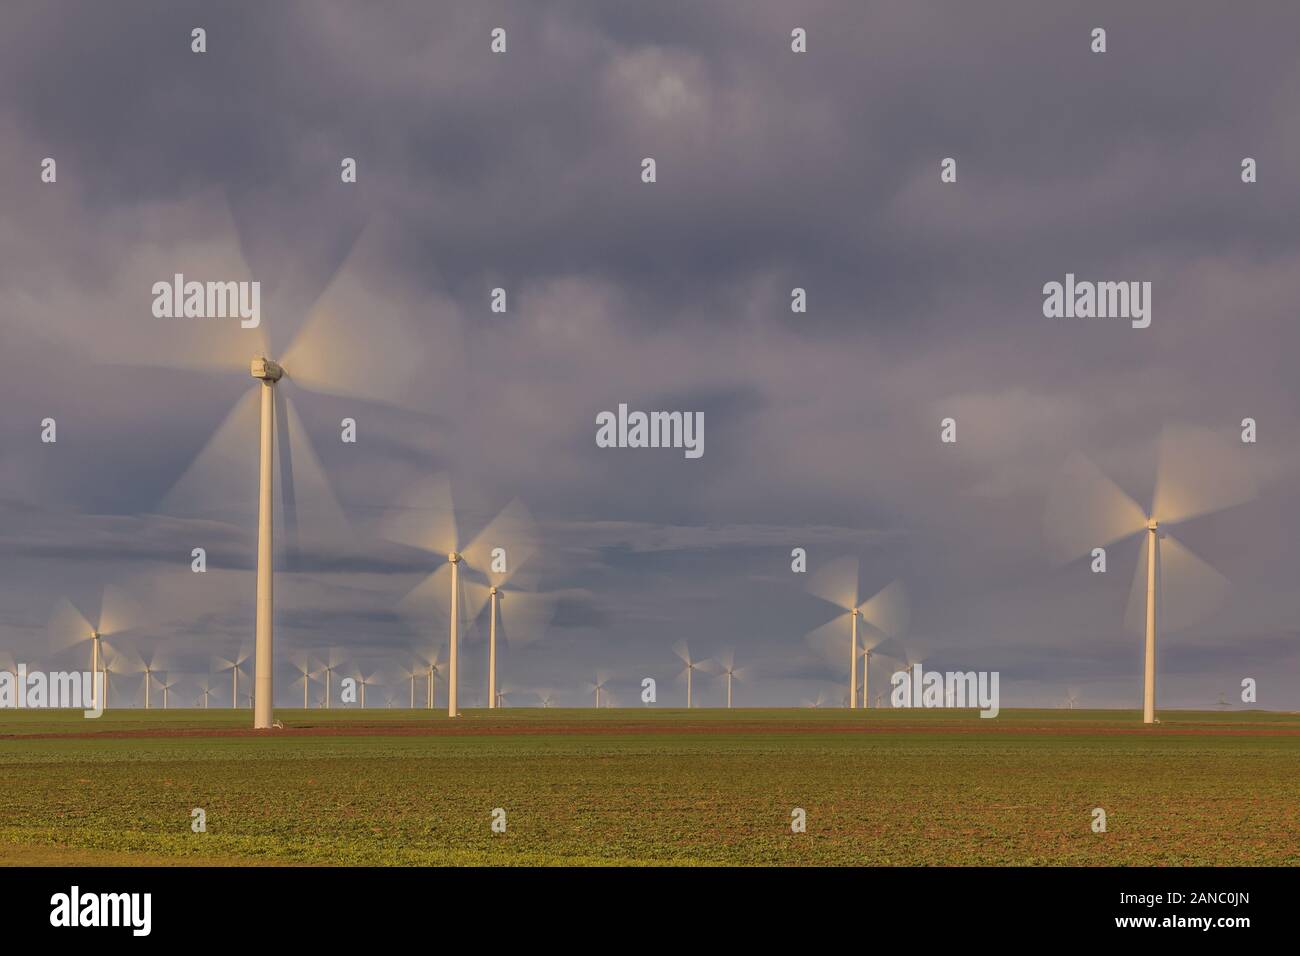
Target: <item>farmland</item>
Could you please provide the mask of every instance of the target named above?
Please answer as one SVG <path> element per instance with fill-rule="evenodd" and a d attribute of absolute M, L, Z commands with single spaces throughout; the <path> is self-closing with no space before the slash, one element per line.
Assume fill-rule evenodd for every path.
<path fill-rule="evenodd" d="M 67 711 L 0 712 L 0 862 L 15 864 L 602 865 L 967 865 L 971 864 L 1240 865 L 1300 863 L 1300 715 L 1258 712 L 1167 712 L 1156 728 L 1144 728 L 1133 711 L 1006 710 L 995 720 L 980 720 L 974 711 L 506 709 L 468 712 L 455 722 L 422 710 L 277 710 L 287 729 L 267 735 L 250 732 L 249 710 L 112 711 L 95 721 Z M 806 811 L 806 833 L 790 832 L 795 808 Z M 1106 833 L 1092 832 L 1093 808 L 1106 811 Z M 191 832 L 193 809 L 206 813 L 206 833 Z M 496 808 L 504 809 L 505 833 L 491 829 Z"/>

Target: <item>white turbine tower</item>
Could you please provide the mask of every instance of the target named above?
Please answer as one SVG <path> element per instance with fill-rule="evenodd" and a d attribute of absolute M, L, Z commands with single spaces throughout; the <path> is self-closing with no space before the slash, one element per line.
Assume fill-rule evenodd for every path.
<path fill-rule="evenodd" d="M 163 694 L 163 710 L 168 709 L 169 703 L 169 692 L 172 687 L 176 686 L 177 681 L 169 673 L 166 681 L 159 681 Z"/>
<path fill-rule="evenodd" d="M 488 686 L 489 708 L 497 706 L 498 640 L 498 622 L 501 631 L 512 646 L 521 647 L 541 637 L 554 614 L 555 604 L 549 595 L 519 588 L 506 588 L 505 581 L 509 574 L 495 573 L 489 569 L 487 575 L 491 583 L 487 589 L 487 602 L 489 610 L 489 651 Z M 476 589 L 482 589 L 477 585 L 471 585 Z"/>
<path fill-rule="evenodd" d="M 743 676 L 746 672 L 744 668 L 736 668 L 734 658 L 734 653 L 729 650 L 720 655 L 719 662 L 722 674 L 726 677 L 727 687 L 727 708 L 731 709 L 733 705 L 733 680 L 743 680 Z"/>
<path fill-rule="evenodd" d="M 1070 561 L 1090 554 L 1096 563 L 1098 550 L 1140 533 L 1143 541 L 1125 622 L 1145 632 L 1143 675 L 1143 723 L 1155 723 L 1155 695 L 1157 616 L 1166 632 L 1180 629 L 1209 613 L 1225 597 L 1227 579 L 1171 536 L 1167 527 L 1248 501 L 1256 495 L 1256 485 L 1242 449 L 1203 429 L 1179 426 L 1165 429 L 1160 435 L 1155 489 L 1149 513 L 1080 453 L 1071 454 L 1049 496 L 1046 511 L 1046 535 L 1059 560 Z"/>
<path fill-rule="evenodd" d="M 595 708 L 601 707 L 601 695 L 605 688 L 610 678 L 605 672 L 598 672 L 596 676 L 596 680 L 587 682 L 586 686 L 595 693 Z"/>
<path fill-rule="evenodd" d="M 685 676 L 687 684 L 687 709 L 692 708 L 693 704 L 692 686 L 693 682 L 693 675 L 696 671 L 707 672 L 710 663 L 707 659 L 701 660 L 692 660 L 688 646 L 685 641 L 678 641 L 673 648 L 674 654 L 682 661 L 684 668 L 678 676 Z"/>
<path fill-rule="evenodd" d="M 310 681 L 313 674 L 310 665 L 310 656 L 305 653 L 300 653 L 293 656 L 293 665 L 298 675 L 292 682 L 291 686 L 301 682 L 303 686 L 303 710 L 309 709 L 309 701 Z"/>
<path fill-rule="evenodd" d="M 847 659 L 849 663 L 849 709 L 857 708 L 858 692 L 857 664 L 861 648 L 871 649 L 884 640 L 899 637 L 906 628 L 908 613 L 906 595 L 901 581 L 895 580 L 866 600 L 861 600 L 860 565 L 856 557 L 848 556 L 831 561 L 810 577 L 809 588 L 813 594 L 839 608 L 842 613 L 807 635 L 808 641 L 824 656 L 833 663 Z M 869 655 L 863 662 L 863 687 L 869 682 Z"/>
<path fill-rule="evenodd" d="M 324 709 L 330 709 L 332 705 L 332 692 L 333 674 L 343 666 L 344 656 L 335 648 L 331 648 L 326 652 L 325 663 L 317 674 L 324 674 L 325 682 Z"/>
<path fill-rule="evenodd" d="M 417 401 L 404 386 L 424 362 L 419 339 L 400 318 L 410 310 L 382 300 L 389 290 L 360 276 L 367 263 L 382 262 L 356 227 L 343 236 L 302 235 L 293 241 L 245 242 L 234 227 L 221 240 L 204 244 L 205 256 L 185 263 L 186 249 L 177 249 L 171 264 L 180 273 L 215 275 L 222 281 L 208 283 L 207 302 L 213 303 L 212 285 L 236 289 L 235 282 L 261 283 L 269 292 L 256 321 L 219 318 L 168 324 L 166 334 L 155 334 L 157 354 L 150 364 L 226 376 L 251 375 L 252 385 L 164 501 L 163 513 L 230 521 L 252 512 L 248 483 L 250 460 L 257 459 L 256 538 L 253 675 L 254 729 L 273 727 L 275 526 L 291 551 L 295 550 L 300 525 L 314 537 L 346 540 L 347 525 L 286 388 L 368 402 L 403 405 Z M 246 224 L 262 214 L 252 206 L 239 217 Z M 310 513 L 300 522 L 300 506 Z"/>
<path fill-rule="evenodd" d="M 108 638 L 116 637 L 136 625 L 139 619 L 139 612 L 135 601 L 123 590 L 113 585 L 103 589 L 98 609 L 89 617 L 66 598 L 59 601 L 49 621 L 48 631 L 51 642 L 56 648 L 72 647 L 88 641 L 90 645 L 92 692 L 92 701 L 106 705 L 107 701 L 99 702 L 98 689 L 103 671 L 104 652 Z M 107 683 L 106 672 L 102 682 Z"/>
<path fill-rule="evenodd" d="M 428 576 L 405 597 L 399 607 L 419 621 L 427 620 L 430 603 L 441 607 L 449 617 L 449 636 L 447 670 L 449 718 L 459 716 L 459 652 L 461 620 L 474 621 L 490 596 L 489 588 L 461 580 L 466 569 L 485 574 L 494 585 L 500 587 L 530 558 L 537 548 L 535 526 L 530 515 L 520 502 L 514 500 L 473 539 L 462 547 L 448 478 L 441 476 L 413 487 L 393 510 L 384 530 L 387 538 L 411 547 L 446 556 L 446 562 Z"/>
<path fill-rule="evenodd" d="M 245 647 L 241 647 L 231 659 L 218 656 L 214 657 L 213 662 L 219 672 L 231 671 L 232 680 L 232 709 L 237 709 L 239 705 L 239 678 L 242 667 L 250 658 L 249 652 Z"/>

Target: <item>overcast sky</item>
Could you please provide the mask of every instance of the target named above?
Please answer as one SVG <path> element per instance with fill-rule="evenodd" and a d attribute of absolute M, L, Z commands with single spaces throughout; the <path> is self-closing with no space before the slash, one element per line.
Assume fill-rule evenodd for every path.
<path fill-rule="evenodd" d="M 308 376 L 282 384 L 320 461 L 294 447 L 302 540 L 277 577 L 278 702 L 294 702 L 289 655 L 332 648 L 367 670 L 394 671 L 446 641 L 446 619 L 401 614 L 397 605 L 438 559 L 383 539 L 393 506 L 421 479 L 448 474 L 466 538 L 517 497 L 541 529 L 528 584 L 555 597 L 556 614 L 544 636 L 503 651 L 501 682 L 524 704 L 549 687 L 563 703 L 587 703 L 584 682 L 605 671 L 617 702 L 635 705 L 642 676 L 658 679 L 660 704 L 684 703 L 674 642 L 713 659 L 729 647 L 748 670 L 736 702 L 776 706 L 844 695 L 848 676 L 804 637 L 837 613 L 805 581 L 838 556 L 861 559 L 863 597 L 899 577 L 911 600 L 905 646 L 936 669 L 1000 670 L 1003 706 L 1061 705 L 1072 687 L 1086 706 L 1139 706 L 1141 637 L 1123 622 L 1139 541 L 1112 546 L 1107 574 L 1051 560 L 1044 503 L 1070 451 L 1082 451 L 1143 506 L 1150 506 L 1160 430 L 1180 424 L 1214 432 L 1259 481 L 1253 501 L 1180 525 L 1179 539 L 1232 582 L 1226 602 L 1185 629 L 1160 635 L 1160 706 L 1213 707 L 1253 676 L 1265 708 L 1300 708 L 1298 561 L 1300 170 L 1300 14 L 1291 3 L 1120 3 L 516 2 L 471 3 L 7 3 L 0 15 L 0 648 L 39 665 L 80 663 L 83 650 L 51 650 L 46 624 L 61 596 L 93 612 L 107 582 L 137 596 L 143 610 L 122 651 L 165 651 L 193 694 L 210 656 L 251 644 L 257 448 L 248 362 L 265 336 L 280 358 L 300 330 L 342 396 L 312 392 Z M 703 412 L 705 453 L 596 447 L 596 414 L 619 407 Z M 1042 286 L 1066 277 L 1152 283 L 1152 322 L 1044 318 Z M 250 278 L 262 282 L 262 322 L 153 316 L 153 282 Z M 463 695 L 485 698 L 482 622 L 463 647 Z M 696 680 L 697 703 L 722 703 L 721 681 Z M 191 548 L 206 547 L 212 572 L 190 574 Z M 1258 443 L 1240 444 L 1242 418 L 1258 421 Z M 807 549 L 810 575 L 791 572 L 794 547 Z M 357 419 L 358 442 L 339 441 L 342 418 Z M 1258 183 L 1241 182 L 1242 158 L 1258 160 Z M 1090 52 L 1092 28 L 1107 29 L 1107 53 Z M 944 417 L 957 419 L 957 443 L 939 442 Z M 357 183 L 340 182 L 342 158 L 356 158 Z M 808 312 L 791 313 L 793 287 L 807 289 Z M 490 52 L 492 28 L 507 30 L 507 53 Z M 939 181 L 944 157 L 957 159 L 957 183 Z M 191 52 L 192 28 L 207 29 L 207 53 Z M 793 28 L 807 29 L 808 53 L 791 52 Z M 57 420 L 57 443 L 41 443 L 43 418 Z M 642 158 L 656 159 L 657 183 L 641 182 Z M 57 160 L 57 183 L 40 181 L 43 158 Z M 507 313 L 490 311 L 494 287 L 507 290 Z"/>

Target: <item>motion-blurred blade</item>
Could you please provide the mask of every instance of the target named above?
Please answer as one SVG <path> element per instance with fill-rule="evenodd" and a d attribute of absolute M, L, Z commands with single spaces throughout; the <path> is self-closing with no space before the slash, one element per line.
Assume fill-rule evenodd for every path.
<path fill-rule="evenodd" d="M 70 601 L 65 598 L 59 600 L 48 622 L 47 630 L 51 646 L 57 649 L 69 647 L 92 638 L 94 629 L 89 619 Z"/>
<path fill-rule="evenodd" d="M 909 608 L 905 588 L 900 580 L 895 580 L 880 591 L 861 606 L 862 619 L 878 632 L 882 638 L 898 637 L 905 633 L 909 617 Z M 860 632 L 860 638 L 870 640 L 869 636 L 865 638 Z"/>
<path fill-rule="evenodd" d="M 278 392 L 276 397 L 282 424 L 277 430 L 275 475 L 279 475 L 280 507 L 274 515 L 288 547 L 296 550 L 302 538 L 336 541 L 345 540 L 349 537 L 349 525 L 291 399 Z"/>
<path fill-rule="evenodd" d="M 511 645 L 518 647 L 534 642 L 544 635 L 555 614 L 556 602 L 550 594 L 527 591 L 512 590 L 507 592 L 499 603 L 501 622 L 505 636 Z"/>
<path fill-rule="evenodd" d="M 162 514 L 205 518 L 235 523 L 246 523 L 245 519 L 257 512 L 259 413 L 259 386 L 246 391 L 176 483 L 164 497 L 159 509 Z"/>
<path fill-rule="evenodd" d="M 444 557 L 458 548 L 458 534 L 449 479 L 444 474 L 420 482 L 406 491 L 395 505 L 389 509 L 382 528 L 382 536 L 397 542 L 436 553 Z"/>
<path fill-rule="evenodd" d="M 1045 535 L 1057 561 L 1069 561 L 1090 553 L 1093 548 L 1105 546 L 1137 532 L 1145 526 L 1147 518 L 1140 506 L 1084 456 L 1076 452 L 1069 456 L 1047 500 Z"/>
<path fill-rule="evenodd" d="M 107 585 L 104 590 L 100 608 L 98 629 L 101 635 L 106 637 L 119 635 L 137 626 L 144 619 L 144 611 L 138 600 L 123 588 L 115 585 Z"/>
<path fill-rule="evenodd" d="M 1209 430 L 1184 426 L 1166 428 L 1160 438 L 1154 513 L 1160 524 L 1171 524 L 1247 502 L 1257 494 L 1257 486 L 1250 465 L 1247 445 L 1225 441 Z"/>
<path fill-rule="evenodd" d="M 422 410 L 409 384 L 424 364 L 422 339 L 404 316 L 410 305 L 388 300 L 382 286 L 367 284 L 345 270 L 332 284 L 308 316 L 298 334 L 281 359 L 289 380 L 312 391 Z"/>
<path fill-rule="evenodd" d="M 493 584 L 505 584 L 538 550 L 538 535 L 535 521 L 522 502 L 516 499 L 505 507 L 474 539 L 464 550 L 465 557 L 472 566 L 486 574 Z"/>
<path fill-rule="evenodd" d="M 1190 626 L 1203 619 L 1219 607 L 1227 596 L 1230 585 L 1224 576 L 1170 535 L 1161 532 L 1157 563 L 1157 635 L 1174 632 Z M 1147 557 L 1150 535 L 1144 537 L 1125 616 L 1125 626 L 1132 631 L 1145 634 L 1146 610 Z"/>
<path fill-rule="evenodd" d="M 688 645 L 683 639 L 675 642 L 672 648 L 673 653 L 682 661 L 684 665 L 688 665 L 692 662 Z"/>
<path fill-rule="evenodd" d="M 851 610 L 859 605 L 859 560 L 852 555 L 833 560 L 820 568 L 809 577 L 808 588 L 815 595 L 846 610 Z"/>
<path fill-rule="evenodd" d="M 805 640 L 820 657 L 828 663 L 837 667 L 845 664 L 849 656 L 851 637 L 851 623 L 850 614 L 844 612 L 807 634 Z"/>

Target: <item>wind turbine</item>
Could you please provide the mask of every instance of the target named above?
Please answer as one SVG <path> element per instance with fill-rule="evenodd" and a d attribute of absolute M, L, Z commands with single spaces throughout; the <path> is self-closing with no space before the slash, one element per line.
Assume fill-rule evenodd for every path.
<path fill-rule="evenodd" d="M 238 688 L 239 684 L 238 680 L 241 668 L 249 659 L 249 654 L 246 647 L 240 647 L 233 657 L 233 659 L 229 659 L 218 656 L 213 658 L 219 672 L 231 671 L 232 677 L 232 709 L 238 708 L 239 693 Z"/>
<path fill-rule="evenodd" d="M 505 636 L 513 646 L 520 647 L 541 637 L 553 615 L 555 606 L 550 596 L 531 590 L 504 587 L 506 575 L 496 573 L 489 569 L 487 575 L 492 584 L 488 587 L 489 624 L 489 659 L 488 676 L 489 708 L 500 705 L 493 702 L 497 699 L 497 646 L 498 618 Z"/>
<path fill-rule="evenodd" d="M 209 709 L 209 699 L 212 692 L 211 678 L 206 676 L 200 686 L 202 705 L 203 709 Z"/>
<path fill-rule="evenodd" d="M 820 708 L 824 706 L 826 699 L 824 691 L 823 692 L 819 692 L 817 697 L 814 701 L 806 698 L 803 701 L 803 706 L 807 708 Z"/>
<path fill-rule="evenodd" d="M 587 686 L 595 692 L 595 708 L 601 707 L 601 694 L 608 682 L 609 678 L 604 672 L 598 672 L 594 682 L 587 682 Z"/>
<path fill-rule="evenodd" d="M 1145 592 L 1145 636 L 1143 678 L 1143 723 L 1155 723 L 1157 608 L 1164 628 L 1171 631 L 1187 626 L 1214 608 L 1227 592 L 1227 579 L 1171 536 L 1167 527 L 1248 501 L 1256 495 L 1256 484 L 1240 450 L 1204 429 L 1182 426 L 1165 428 L 1158 441 L 1156 483 L 1149 513 L 1081 453 L 1071 453 L 1046 502 L 1046 535 L 1058 558 L 1067 562 L 1091 554 L 1134 535 L 1142 534 L 1143 542 L 1125 621 L 1132 626 L 1141 619 L 1142 596 Z"/>
<path fill-rule="evenodd" d="M 690 655 L 689 649 L 685 641 L 679 641 L 674 646 L 673 651 L 684 664 L 684 670 L 680 673 L 685 676 L 687 681 L 687 708 L 689 709 L 693 706 L 692 687 L 693 674 L 696 670 L 707 671 L 708 660 L 693 660 Z"/>
<path fill-rule="evenodd" d="M 491 595 L 490 589 L 472 585 L 466 589 L 461 579 L 463 569 L 473 569 L 487 575 L 493 587 L 501 587 L 532 555 L 537 549 L 535 526 L 525 507 L 517 500 L 510 503 L 469 543 L 462 547 L 448 478 L 442 475 L 411 488 L 386 522 L 385 535 L 391 540 L 428 552 L 446 556 L 446 563 L 429 575 L 405 597 L 399 606 L 423 621 L 429 598 L 448 612 L 450 626 L 447 670 L 449 718 L 458 716 L 459 653 L 461 614 L 472 622 Z M 495 681 L 495 640 L 492 642 L 491 680 Z"/>
<path fill-rule="evenodd" d="M 555 702 L 554 691 L 547 689 L 537 691 L 540 702 L 543 708 L 550 708 L 554 706 Z"/>
<path fill-rule="evenodd" d="M 362 709 L 366 709 L 366 687 L 378 683 L 376 679 L 378 675 L 377 671 L 369 674 L 365 674 L 358 668 L 355 675 L 360 691 L 360 696 L 359 705 Z"/>
<path fill-rule="evenodd" d="M 131 628 L 140 619 L 135 601 L 121 589 L 110 585 L 103 589 L 99 606 L 93 621 L 66 598 L 60 600 L 50 618 L 48 632 L 52 642 L 57 647 L 72 647 L 90 641 L 91 663 L 92 701 L 98 704 L 98 675 L 102 670 L 106 638 L 117 636 Z M 107 684 L 107 673 L 103 680 Z"/>
<path fill-rule="evenodd" d="M 273 606 L 276 515 L 292 549 L 297 534 L 299 503 L 314 497 L 321 510 L 309 523 L 313 535 L 343 535 L 347 525 L 286 388 L 400 406 L 414 398 L 404 393 L 404 384 L 423 362 L 419 340 L 404 324 L 403 309 L 376 302 L 376 285 L 364 282 L 353 268 L 366 245 L 359 226 L 344 236 L 301 236 L 298 241 L 246 245 L 237 228 L 222 243 L 208 244 L 209 261 L 192 262 L 186 272 L 216 274 L 233 287 L 231 280 L 268 284 L 270 300 L 255 324 L 221 318 L 170 325 L 152 364 L 228 376 L 232 382 L 242 368 L 254 381 L 167 498 L 164 513 L 211 517 L 218 508 L 236 501 L 240 515 L 249 513 L 248 464 L 255 454 L 258 462 L 253 727 L 266 730 L 273 727 Z M 306 264 L 298 253 L 291 269 L 278 270 L 261 255 L 255 269 L 250 263 L 250 250 L 275 255 L 304 248 L 322 253 L 318 261 Z M 208 483 L 221 468 L 230 483 L 228 500 L 220 501 Z M 172 267 L 183 266 L 178 252 Z M 252 208 L 243 220 L 260 214 Z M 298 331 L 283 345 L 294 325 Z"/>
<path fill-rule="evenodd" d="M 732 709 L 733 693 L 733 679 L 740 680 L 745 672 L 744 668 L 736 668 L 734 660 L 734 653 L 729 650 L 720 655 L 719 661 L 721 668 L 721 673 L 726 676 L 727 686 L 727 708 Z"/>
<path fill-rule="evenodd" d="M 807 639 L 824 655 L 833 660 L 847 656 L 850 664 L 849 709 L 857 708 L 857 665 L 860 645 L 870 649 L 886 639 L 899 637 L 906 628 L 908 613 L 906 595 L 901 581 L 895 580 L 866 600 L 861 600 L 860 563 L 856 557 L 848 556 L 831 561 L 810 578 L 809 587 L 813 594 L 839 608 L 841 613 L 830 621 L 808 634 Z M 863 662 L 863 687 L 868 685 L 870 659 L 868 655 Z M 868 633 L 860 636 L 860 624 L 868 625 Z"/>
<path fill-rule="evenodd" d="M 332 697 L 332 678 L 333 672 L 342 666 L 342 657 L 334 647 L 326 651 L 326 660 L 320 672 L 325 675 L 325 709 L 330 709 Z"/>
<path fill-rule="evenodd" d="M 150 709 L 151 701 L 151 685 L 155 679 L 154 674 L 163 669 L 160 664 L 160 654 L 156 651 L 150 653 L 148 657 L 138 655 L 139 665 L 136 671 L 144 674 L 143 689 L 144 706 L 146 710 Z"/>
<path fill-rule="evenodd" d="M 312 675 L 310 668 L 310 656 L 304 652 L 294 656 L 293 663 L 299 676 L 294 679 L 291 685 L 301 681 L 303 685 L 303 710 L 309 709 L 309 701 L 310 679 Z"/>
<path fill-rule="evenodd" d="M 169 690 L 176 685 L 177 681 L 168 673 L 168 680 L 159 682 L 163 692 L 163 710 L 168 709 L 169 694 Z"/>
<path fill-rule="evenodd" d="M 1078 702 L 1079 696 L 1078 691 L 1070 687 L 1067 691 L 1067 695 L 1068 709 L 1074 710 Z"/>

